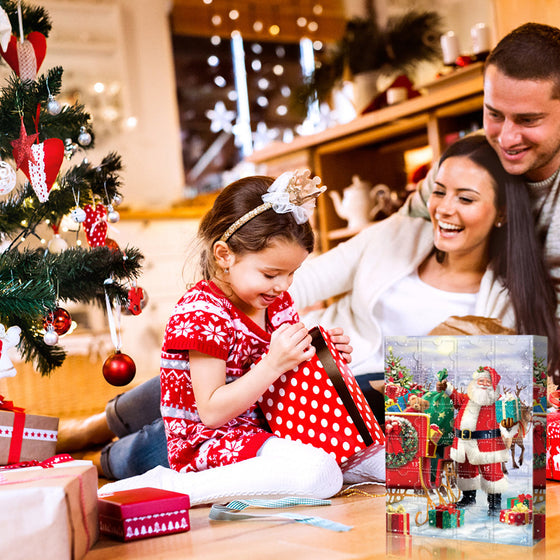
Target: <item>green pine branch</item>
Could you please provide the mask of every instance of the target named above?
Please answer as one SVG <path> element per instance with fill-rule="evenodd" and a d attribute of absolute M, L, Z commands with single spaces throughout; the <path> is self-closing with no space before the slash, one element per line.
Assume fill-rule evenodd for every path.
<path fill-rule="evenodd" d="M 87 126 L 92 117 L 78 101 L 73 106 L 64 106 L 58 115 L 50 115 L 45 108 L 50 92 L 53 96 L 61 91 L 63 67 L 53 67 L 35 81 L 21 81 L 15 73 L 11 74 L 1 91 L 0 104 L 0 155 L 3 159 L 13 159 L 13 149 L 10 142 L 20 137 L 21 115 L 28 135 L 39 131 L 39 141 L 43 141 L 49 138 L 59 138 L 65 140 L 69 137 L 75 144 L 80 133 L 80 127 Z M 92 141 L 86 149 L 94 148 L 94 136 L 92 132 Z M 36 122 L 38 105 L 41 107 L 38 124 Z"/>
<path fill-rule="evenodd" d="M 48 37 L 52 27 L 48 13 L 42 6 L 31 6 L 21 1 L 23 28 L 24 35 L 27 36 L 30 32 L 35 31 L 39 32 Z M 19 23 L 17 11 L 18 0 L 1 0 L 0 4 L 6 12 L 9 18 L 12 29 L 15 35 L 19 38 Z"/>
<path fill-rule="evenodd" d="M 105 305 L 105 290 L 113 304 L 118 305 L 127 299 L 128 289 L 126 282 L 139 277 L 143 257 L 137 248 L 126 247 L 122 252 L 104 247 L 86 248 L 70 248 L 59 254 L 50 254 L 42 249 L 18 251 L 13 249 L 0 254 L 0 322 L 6 326 L 18 325 L 22 330 L 22 337 L 18 347 L 25 361 L 33 361 L 37 370 L 45 376 L 64 362 L 65 352 L 59 346 L 49 346 L 44 343 L 44 320 L 47 314 L 65 301 L 82 302 L 88 304 Z"/>

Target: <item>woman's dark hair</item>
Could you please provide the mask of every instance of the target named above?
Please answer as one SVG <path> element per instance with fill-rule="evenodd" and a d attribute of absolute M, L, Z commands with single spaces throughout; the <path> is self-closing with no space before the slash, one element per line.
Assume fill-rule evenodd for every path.
<path fill-rule="evenodd" d="M 215 268 L 213 245 L 236 220 L 263 204 L 262 196 L 274 182 L 274 178 L 265 176 L 252 176 L 235 181 L 227 186 L 217 197 L 210 211 L 203 217 L 198 230 L 198 237 L 202 244 L 200 266 L 203 277 L 207 280 L 214 276 Z M 279 239 L 298 243 L 303 248 L 311 254 L 314 247 L 314 233 L 308 221 L 302 224 L 296 222 L 291 212 L 280 214 L 270 208 L 252 218 L 232 234 L 227 243 L 231 251 L 237 255 L 260 251 L 269 247 L 272 242 Z"/>
<path fill-rule="evenodd" d="M 490 264 L 496 275 L 501 279 L 508 290 L 515 314 L 517 331 L 521 334 L 543 335 L 548 337 L 549 362 L 556 372 L 560 365 L 559 330 L 555 314 L 557 303 L 553 282 L 545 264 L 542 249 L 537 239 L 528 191 L 521 177 L 512 175 L 505 171 L 495 151 L 481 133 L 465 137 L 449 146 L 440 159 L 439 164 L 451 157 L 466 157 L 486 170 L 493 179 L 496 196 L 496 208 L 505 212 L 505 222 L 501 228 L 494 227 L 490 235 L 489 252 Z"/>

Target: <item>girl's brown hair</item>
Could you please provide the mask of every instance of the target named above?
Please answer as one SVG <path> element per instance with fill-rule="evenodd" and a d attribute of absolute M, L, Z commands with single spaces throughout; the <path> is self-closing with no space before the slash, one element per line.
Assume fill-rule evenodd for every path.
<path fill-rule="evenodd" d="M 200 253 L 200 268 L 204 279 L 209 280 L 215 275 L 216 268 L 213 253 L 213 246 L 236 220 L 263 204 L 262 196 L 274 182 L 274 178 L 265 176 L 251 176 L 231 183 L 217 197 L 211 209 L 204 217 L 199 225 L 198 236 L 202 246 Z M 270 208 L 251 219 L 232 234 L 227 243 L 231 251 L 237 255 L 265 250 L 275 240 L 279 239 L 297 243 L 311 254 L 314 247 L 314 234 L 309 221 L 298 225 L 290 212 L 281 215 Z"/>

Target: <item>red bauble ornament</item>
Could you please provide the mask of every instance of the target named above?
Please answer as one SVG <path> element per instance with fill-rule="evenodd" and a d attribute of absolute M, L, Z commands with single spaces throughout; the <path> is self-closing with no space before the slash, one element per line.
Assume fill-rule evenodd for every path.
<path fill-rule="evenodd" d="M 105 241 L 105 246 L 112 250 L 113 251 L 120 252 L 120 248 L 118 244 L 114 239 L 107 237 Z"/>
<path fill-rule="evenodd" d="M 63 335 L 68 332 L 72 324 L 72 320 L 70 315 L 65 309 L 57 307 L 54 311 L 48 314 L 44 321 L 44 325 L 45 329 L 51 324 L 55 332 L 59 335 Z"/>
<path fill-rule="evenodd" d="M 115 353 L 108 357 L 104 363 L 102 369 L 104 377 L 109 384 L 116 386 L 124 386 L 131 382 L 135 375 L 136 371 L 136 366 L 131 357 L 117 350 Z"/>

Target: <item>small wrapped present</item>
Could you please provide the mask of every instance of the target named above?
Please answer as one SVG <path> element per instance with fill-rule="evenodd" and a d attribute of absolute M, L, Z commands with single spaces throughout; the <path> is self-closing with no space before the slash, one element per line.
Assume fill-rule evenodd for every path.
<path fill-rule="evenodd" d="M 387 407 L 386 406 L 386 411 L 391 412 L 404 412 L 408 405 L 408 401 L 409 393 L 398 396 L 397 401 Z"/>
<path fill-rule="evenodd" d="M 500 522 L 512 525 L 524 525 L 530 523 L 532 520 L 532 510 L 522 503 L 519 503 L 511 508 L 507 509 L 502 509 L 500 512 L 500 516 L 499 518 Z"/>
<path fill-rule="evenodd" d="M 188 531 L 190 527 L 189 516 L 190 500 L 188 495 L 170 491 L 153 488 L 138 488 L 140 489 L 127 490 L 100 495 L 98 504 L 100 532 L 123 541 L 128 541 Z"/>
<path fill-rule="evenodd" d="M 407 395 L 411 391 L 403 386 L 395 383 L 387 382 L 385 386 L 385 397 L 395 402 L 397 401 L 399 397 Z"/>
<path fill-rule="evenodd" d="M 513 421 L 513 423 L 519 423 L 521 416 L 520 403 L 518 398 L 512 395 L 501 396 L 495 403 L 496 417 L 497 422 L 499 423 L 504 420 L 508 419 Z"/>
<path fill-rule="evenodd" d="M 0 465 L 6 465 L 35 460 L 41 461 L 55 455 L 59 418 L 26 414 L 23 408 L 15 407 L 11 401 L 7 401 L 0 394 Z"/>
<path fill-rule="evenodd" d="M 396 507 L 389 504 L 386 509 L 386 533 L 397 533 L 406 535 L 410 535 L 410 514 L 406 512 L 402 504 Z"/>
<path fill-rule="evenodd" d="M 51 468 L 35 467 L 31 468 L 3 470 L 0 474 L 0 524 L 2 536 L 0 540 L 0 557 L 6 559 L 81 560 L 98 538 L 97 492 L 98 481 L 97 470 L 89 461 L 71 461 L 55 465 Z"/>
<path fill-rule="evenodd" d="M 510 509 L 514 506 L 519 503 L 525 504 L 529 509 L 533 509 L 533 497 L 529 494 L 520 494 L 515 497 L 511 497 L 507 498 L 507 508 Z"/>
<path fill-rule="evenodd" d="M 283 375 L 259 398 L 258 402 L 271 430 L 275 435 L 313 445 L 333 455 L 340 465 L 355 453 L 374 443 L 384 443 L 385 437 L 354 376 L 345 360 L 339 353 L 325 330 L 320 327 L 314 327 L 310 332 L 316 353 L 313 358 Z"/>
<path fill-rule="evenodd" d="M 435 527 L 444 529 L 447 528 L 461 527 L 464 523 L 464 510 L 458 508 L 453 504 L 445 505 L 441 504 L 432 509 L 428 511 L 428 517 L 429 525 Z"/>
<path fill-rule="evenodd" d="M 538 413 L 547 413 L 547 400 L 546 396 L 542 396 L 537 401 L 536 398 L 533 402 L 533 412 Z"/>

